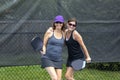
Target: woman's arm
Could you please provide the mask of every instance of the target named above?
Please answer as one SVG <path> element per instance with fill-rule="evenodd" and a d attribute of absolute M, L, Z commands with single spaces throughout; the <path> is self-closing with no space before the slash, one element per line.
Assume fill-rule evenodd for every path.
<path fill-rule="evenodd" d="M 91 62 L 91 59 L 88 51 L 84 43 L 81 35 L 75 30 L 73 33 L 73 37 L 77 42 L 78 40 L 78 42 L 80 45 L 86 57 L 86 59 L 87 63 Z"/>
<path fill-rule="evenodd" d="M 43 47 L 41 53 L 44 54 L 46 53 L 46 48 L 49 37 L 51 37 L 51 36 L 53 32 L 52 27 L 51 27 L 45 32 L 43 40 Z"/>

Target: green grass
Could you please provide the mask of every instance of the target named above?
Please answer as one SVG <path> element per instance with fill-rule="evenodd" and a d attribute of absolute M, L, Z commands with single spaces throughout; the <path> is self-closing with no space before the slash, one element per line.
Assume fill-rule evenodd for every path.
<path fill-rule="evenodd" d="M 50 80 L 50 78 L 48 74 L 45 70 L 46 69 L 42 69 L 40 66 L 36 65 L 34 66 L 23 66 L 7 67 L 0 67 L 0 80 Z M 103 71 L 92 69 L 83 69 L 85 70 L 75 72 L 75 76 L 74 74 L 76 80 L 120 80 L 120 71 L 113 71 L 115 72 L 111 71 Z M 64 76 L 65 72 L 65 67 L 64 65 L 63 72 L 63 80 L 65 80 Z"/>

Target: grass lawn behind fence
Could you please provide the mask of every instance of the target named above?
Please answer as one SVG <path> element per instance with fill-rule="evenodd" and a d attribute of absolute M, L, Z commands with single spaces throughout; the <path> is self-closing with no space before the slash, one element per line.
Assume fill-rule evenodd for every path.
<path fill-rule="evenodd" d="M 7 67 L 0 67 L 0 80 L 50 80 L 50 78 L 47 72 L 39 66 L 37 65 L 33 66 L 23 66 Z M 107 71 L 103 71 L 92 69 L 83 69 L 85 70 L 75 72 L 75 76 L 74 74 L 76 80 L 120 80 L 120 72 L 116 71 L 117 72 Z M 64 76 L 65 72 L 65 67 L 64 65 L 63 72 L 63 80 L 65 80 Z"/>

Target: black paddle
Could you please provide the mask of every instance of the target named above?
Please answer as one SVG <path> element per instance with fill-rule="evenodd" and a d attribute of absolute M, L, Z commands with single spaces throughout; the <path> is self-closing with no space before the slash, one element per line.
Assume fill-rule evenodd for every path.
<path fill-rule="evenodd" d="M 43 42 L 41 38 L 37 36 L 36 36 L 31 40 L 31 44 L 33 48 L 35 51 L 39 51 L 42 50 Z"/>

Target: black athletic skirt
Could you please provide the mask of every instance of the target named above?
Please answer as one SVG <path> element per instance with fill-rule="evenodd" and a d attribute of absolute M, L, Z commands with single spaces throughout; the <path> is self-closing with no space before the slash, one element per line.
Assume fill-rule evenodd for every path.
<path fill-rule="evenodd" d="M 62 63 L 64 62 L 60 61 L 53 61 L 46 57 L 47 56 L 42 56 L 41 59 L 41 66 L 42 68 L 49 67 L 53 67 L 57 69 L 62 69 Z"/>
<path fill-rule="evenodd" d="M 66 66 L 68 67 L 72 67 L 71 63 L 73 62 L 69 60 L 67 60 L 67 62 Z"/>

